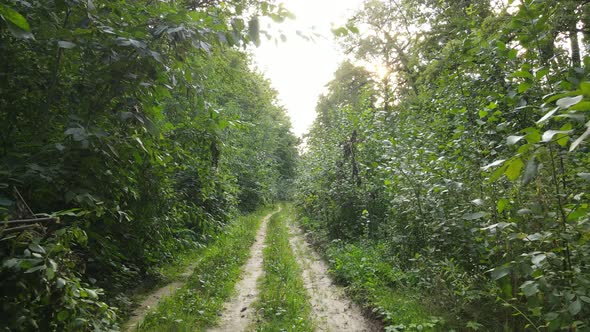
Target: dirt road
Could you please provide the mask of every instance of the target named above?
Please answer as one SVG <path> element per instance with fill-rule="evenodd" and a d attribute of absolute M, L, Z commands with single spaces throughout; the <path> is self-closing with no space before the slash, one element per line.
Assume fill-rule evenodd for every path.
<path fill-rule="evenodd" d="M 367 332 L 380 331 L 381 327 L 376 323 L 364 317 L 359 307 L 347 299 L 342 288 L 335 285 L 328 275 L 328 267 L 305 241 L 299 229 L 294 225 L 290 223 L 290 244 L 303 272 L 303 279 L 309 296 L 315 326 L 317 331 L 347 332 Z M 208 332 L 234 332 L 255 330 L 255 314 L 253 306 L 257 298 L 257 280 L 263 276 L 263 257 L 264 239 L 266 235 L 266 226 L 271 215 L 266 216 L 258 233 L 256 241 L 251 250 L 251 256 L 244 269 L 244 276 L 241 282 L 237 285 L 238 295 L 225 305 L 220 324 Z"/>

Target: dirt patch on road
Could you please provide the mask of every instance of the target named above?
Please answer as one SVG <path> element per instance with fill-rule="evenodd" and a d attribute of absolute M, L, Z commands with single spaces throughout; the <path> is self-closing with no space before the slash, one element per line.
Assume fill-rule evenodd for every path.
<path fill-rule="evenodd" d="M 124 331 L 133 331 L 137 330 L 138 325 L 141 323 L 147 314 L 151 309 L 156 307 L 160 300 L 164 298 L 172 295 L 175 291 L 179 289 L 184 285 L 184 281 L 177 281 L 160 288 L 146 297 L 135 310 L 134 310 L 129 319 L 125 324 L 122 329 Z M 191 267 L 190 270 L 191 272 L 194 267 Z"/>
<path fill-rule="evenodd" d="M 362 310 L 358 306 L 347 299 L 342 288 L 334 284 L 328 275 L 328 268 L 326 264 L 312 248 L 306 242 L 301 232 L 297 227 L 290 223 L 289 225 L 291 237 L 290 242 L 292 248 L 297 257 L 303 271 L 303 279 L 310 298 L 310 303 L 312 307 L 312 312 L 318 331 L 345 332 L 343 331 L 365 332 L 382 331 L 382 325 L 363 316 Z"/>
<path fill-rule="evenodd" d="M 236 332 L 245 331 L 252 323 L 255 316 L 254 303 L 258 296 L 257 282 L 263 273 L 263 251 L 267 225 L 270 218 L 276 213 L 280 212 L 280 207 L 279 210 L 264 217 L 260 228 L 256 236 L 255 242 L 251 248 L 250 253 L 250 257 L 243 269 L 243 279 L 235 286 L 238 293 L 232 300 L 224 305 L 224 309 L 219 324 L 215 327 L 208 330 L 210 332 Z"/>

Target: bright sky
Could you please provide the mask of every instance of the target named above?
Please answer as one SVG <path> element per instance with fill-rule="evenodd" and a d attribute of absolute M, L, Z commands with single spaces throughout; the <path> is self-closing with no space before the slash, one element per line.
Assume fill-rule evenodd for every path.
<path fill-rule="evenodd" d="M 279 93 L 280 102 L 285 106 L 292 120 L 293 130 L 296 135 L 300 136 L 308 130 L 315 117 L 315 108 L 318 96 L 325 91 L 325 85 L 333 78 L 333 74 L 339 65 L 345 58 L 335 42 L 331 31 L 332 25 L 339 26 L 343 25 L 348 17 L 361 7 L 363 0 L 284 0 L 285 7 L 295 14 L 297 18 L 280 24 L 272 24 L 271 30 L 281 29 L 287 37 L 287 42 L 279 42 L 277 46 L 273 41 L 268 41 L 262 38 L 262 45 L 253 51 L 256 66 L 271 80 L 273 86 Z M 314 33 L 321 34 L 313 41 L 307 41 L 296 34 L 297 29 L 308 35 Z M 261 24 L 261 29 L 267 28 Z"/>

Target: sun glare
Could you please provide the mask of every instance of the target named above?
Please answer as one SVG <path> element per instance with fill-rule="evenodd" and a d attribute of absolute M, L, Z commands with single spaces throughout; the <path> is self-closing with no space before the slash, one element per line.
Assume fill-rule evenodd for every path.
<path fill-rule="evenodd" d="M 333 37 L 332 32 L 332 27 L 342 25 L 362 4 L 363 0 L 284 0 L 285 7 L 295 14 L 296 19 L 279 24 L 272 24 L 270 28 L 278 30 L 286 36 L 286 41 L 276 44 L 272 41 L 267 41 L 253 51 L 255 61 L 257 66 L 271 81 L 274 88 L 278 91 L 280 101 L 287 110 L 292 120 L 293 130 L 296 135 L 300 136 L 308 130 L 315 117 L 315 110 L 318 94 L 325 91 L 325 85 L 333 78 L 333 74 L 339 65 L 346 57 L 340 50 Z M 299 36 L 300 34 L 312 36 L 314 40 L 307 40 Z"/>

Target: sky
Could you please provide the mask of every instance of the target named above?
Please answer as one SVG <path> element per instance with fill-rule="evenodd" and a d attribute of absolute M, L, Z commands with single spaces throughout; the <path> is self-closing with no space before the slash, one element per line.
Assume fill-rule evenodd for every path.
<path fill-rule="evenodd" d="M 333 26 L 341 26 L 361 5 L 364 0 L 283 0 L 286 8 L 296 15 L 296 19 L 287 21 L 279 24 L 273 23 L 270 28 L 276 36 L 277 30 L 282 30 L 288 39 L 284 42 L 269 41 L 263 38 L 261 46 L 253 50 L 254 62 L 256 67 L 265 74 L 279 94 L 279 101 L 287 110 L 292 122 L 294 132 L 298 137 L 307 132 L 315 117 L 315 108 L 318 96 L 325 91 L 325 85 L 333 78 L 333 74 L 339 65 L 345 58 L 334 39 L 331 30 Z M 314 37 L 314 41 L 307 41 L 296 34 L 297 29 L 307 34 L 317 33 L 320 37 Z M 262 23 L 261 30 L 266 27 Z"/>

